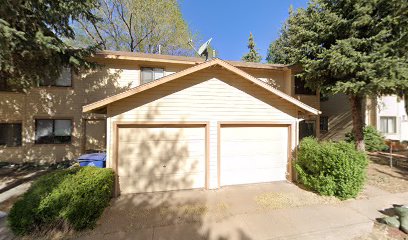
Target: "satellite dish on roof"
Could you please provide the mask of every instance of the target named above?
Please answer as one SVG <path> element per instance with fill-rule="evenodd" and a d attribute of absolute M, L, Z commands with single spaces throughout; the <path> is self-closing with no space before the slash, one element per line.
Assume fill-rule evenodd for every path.
<path fill-rule="evenodd" d="M 192 40 L 189 41 L 190 46 L 192 47 L 199 56 L 205 56 L 207 61 L 208 59 L 208 47 L 210 43 L 212 40 L 212 38 L 208 39 L 210 40 L 207 40 L 204 44 L 203 43 L 197 51 L 192 44 Z"/>

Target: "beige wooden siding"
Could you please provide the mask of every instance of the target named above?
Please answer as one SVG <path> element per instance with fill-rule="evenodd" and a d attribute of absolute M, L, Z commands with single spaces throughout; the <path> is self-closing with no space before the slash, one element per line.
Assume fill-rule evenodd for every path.
<path fill-rule="evenodd" d="M 280 181 L 286 180 L 286 175 L 288 160 L 288 127 L 282 126 L 228 126 L 221 126 L 220 133 L 220 186 L 230 185 Z"/>
<path fill-rule="evenodd" d="M 217 169 L 217 127 L 219 121 L 243 121 L 247 122 L 266 121 L 282 121 L 290 123 L 296 122 L 297 108 L 293 105 L 240 77 L 214 67 L 209 70 L 205 70 L 159 86 L 149 90 L 113 103 L 107 107 L 110 118 L 108 143 L 111 147 L 115 138 L 112 127 L 115 121 L 143 122 L 150 121 L 182 122 L 203 121 L 209 122 L 210 162 L 210 168 Z M 212 169 L 210 179 L 210 188 L 216 188 L 218 184 L 217 176 Z M 113 153 L 108 146 L 108 156 L 112 159 Z M 295 133 L 291 139 L 295 140 Z"/>
<path fill-rule="evenodd" d="M 120 127 L 118 130 L 118 167 L 119 185 L 121 193 L 135 193 L 200 188 L 205 188 L 205 170 L 206 166 L 205 155 L 205 127 L 199 127 L 167 126 L 165 127 L 140 125 L 138 126 Z"/>

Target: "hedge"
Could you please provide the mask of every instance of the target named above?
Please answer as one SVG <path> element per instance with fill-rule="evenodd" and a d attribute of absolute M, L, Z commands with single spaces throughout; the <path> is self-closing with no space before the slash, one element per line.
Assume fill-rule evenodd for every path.
<path fill-rule="evenodd" d="M 322 195 L 335 196 L 341 199 L 346 199 L 354 197 L 361 191 L 365 180 L 365 174 L 368 161 L 365 154 L 356 150 L 353 144 L 344 142 L 318 142 L 316 139 L 308 137 L 303 139 L 300 144 L 295 167 L 297 171 L 299 182 L 308 188 Z"/>
<path fill-rule="evenodd" d="M 57 171 L 43 176 L 33 183 L 29 189 L 13 206 L 8 217 L 8 223 L 12 231 L 17 235 L 24 235 L 36 233 L 46 232 L 53 229 L 68 227 L 77 230 L 94 227 L 95 223 L 109 203 L 112 193 L 114 181 L 114 172 L 110 169 L 104 169 L 92 167 L 84 167 Z"/>

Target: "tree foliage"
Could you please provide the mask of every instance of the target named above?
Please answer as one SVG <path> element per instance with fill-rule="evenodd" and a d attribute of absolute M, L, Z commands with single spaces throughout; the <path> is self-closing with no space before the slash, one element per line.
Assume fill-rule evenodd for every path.
<path fill-rule="evenodd" d="M 267 61 L 271 62 L 284 63 L 300 63 L 305 70 L 300 75 L 308 87 L 319 88 L 323 91 L 331 94 L 342 93 L 348 94 L 353 111 L 353 130 L 360 149 L 364 147 L 362 128 L 363 130 L 361 104 L 365 96 L 377 96 L 387 94 L 397 94 L 404 90 L 408 89 L 408 2 L 399 0 L 311 0 L 307 8 L 289 12 L 290 16 L 282 28 L 280 37 L 270 45 Z"/>
<path fill-rule="evenodd" d="M 249 52 L 242 57 L 242 60 L 246 62 L 260 62 L 262 58 L 258 52 L 257 51 L 255 47 L 256 47 L 252 33 L 251 32 L 249 38 L 248 42 L 248 46 Z"/>
<path fill-rule="evenodd" d="M 370 152 L 379 151 L 385 151 L 389 148 L 388 147 L 385 143 L 385 138 L 381 134 L 375 127 L 371 126 L 365 126 L 363 130 L 366 149 L 366 150 Z M 352 143 L 355 141 L 354 136 L 351 131 L 345 134 L 345 141 L 348 142 Z"/>
<path fill-rule="evenodd" d="M 159 53 L 159 44 L 161 47 L 161 53 L 175 55 L 192 55 L 193 51 L 188 44 L 188 40 L 194 37 L 182 16 L 179 5 L 177 0 L 98 0 L 100 4 L 100 8 L 96 9 L 92 12 L 102 20 L 96 23 L 85 18 L 74 25 L 78 38 L 75 44 L 82 46 L 87 46 L 91 44 L 100 43 L 105 50 L 131 51 L 134 52 L 155 53 Z"/>
<path fill-rule="evenodd" d="M 14 86 L 19 89 L 29 87 L 38 84 L 39 81 L 46 78 L 56 78 L 61 72 L 63 66 L 70 66 L 74 69 L 81 67 L 89 67 L 92 65 L 85 60 L 96 48 L 94 44 L 85 49 L 75 49 L 60 39 L 64 38 L 69 39 L 74 39 L 75 35 L 69 23 L 82 19 L 92 22 L 96 22 L 97 18 L 93 15 L 92 10 L 96 5 L 95 0 L 76 0 L 64 1 L 42 0 L 2 0 L 0 11 L 0 80 L 9 87 Z"/>

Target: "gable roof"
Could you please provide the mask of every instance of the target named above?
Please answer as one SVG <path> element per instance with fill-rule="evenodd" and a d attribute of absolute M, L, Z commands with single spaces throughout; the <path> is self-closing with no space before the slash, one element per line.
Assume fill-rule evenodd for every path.
<path fill-rule="evenodd" d="M 159 54 L 154 54 L 135 52 L 115 51 L 103 50 L 105 51 L 100 51 L 93 55 L 93 58 L 112 59 L 147 62 L 176 64 L 193 66 L 205 62 L 204 58 L 194 57 L 179 56 Z M 239 61 L 234 61 L 226 60 L 226 62 L 236 67 L 244 68 L 263 69 L 286 70 L 290 68 L 290 66 L 282 64 L 260 63 L 255 63 Z"/>
<path fill-rule="evenodd" d="M 313 114 L 317 115 L 321 113 L 320 111 L 290 96 L 274 88 L 268 84 L 252 76 L 244 71 L 239 69 L 224 61 L 217 58 L 211 60 L 172 74 L 151 82 L 143 84 L 123 92 L 104 99 L 87 105 L 83 106 L 83 112 L 88 112 L 105 107 L 109 104 L 149 89 L 153 88 L 157 86 L 174 80 L 207 68 L 213 66 L 218 65 L 229 71 L 230 71 L 259 86 L 274 94 L 283 99 Z"/>

